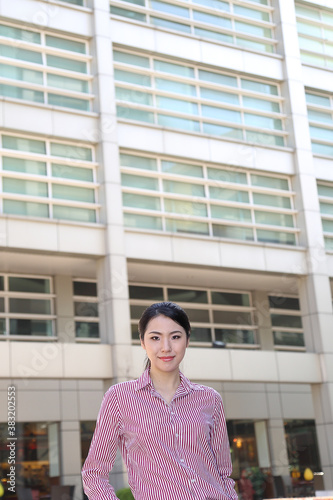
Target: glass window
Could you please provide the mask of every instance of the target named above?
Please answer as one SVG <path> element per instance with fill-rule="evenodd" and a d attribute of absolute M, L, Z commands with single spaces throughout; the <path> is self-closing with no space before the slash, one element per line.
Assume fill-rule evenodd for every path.
<path fill-rule="evenodd" d="M 40 44 L 41 43 L 40 34 L 36 32 L 11 26 L 0 24 L 0 36 L 11 38 L 13 38 L 17 40 L 21 40 L 25 42 Z"/>
<path fill-rule="evenodd" d="M 158 26 L 169 29 L 183 32 L 187 33 L 191 33 L 191 27 L 184 24 L 173 22 L 168 20 L 155 17 L 151 16 L 150 19 L 152 24 Z"/>
<path fill-rule="evenodd" d="M 48 66 L 80 73 L 87 73 L 87 63 L 83 61 L 79 61 L 62 57 L 51 55 L 48 54 L 46 57 Z"/>
<path fill-rule="evenodd" d="M 303 333 L 294 332 L 290 332 L 275 330 L 273 333 L 274 343 L 275 344 L 273 345 L 287 347 L 285 346 L 294 347 L 303 347 L 305 346 L 304 337 Z"/>
<path fill-rule="evenodd" d="M 99 338 L 99 323 L 95 322 L 94 322 L 75 321 L 75 325 L 76 337 L 79 338 Z"/>
<path fill-rule="evenodd" d="M 137 91 L 139 90 L 134 91 L 131 89 L 127 89 L 116 87 L 116 98 L 120 100 L 131 102 L 144 105 L 149 105 L 150 107 L 153 103 L 152 96 L 153 95 L 148 93 Z"/>
<path fill-rule="evenodd" d="M 98 303 L 94 302 L 86 302 L 88 301 L 81 302 L 75 301 L 74 304 L 74 312 L 75 316 L 84 317 L 97 317 L 99 316 L 98 311 Z"/>
<path fill-rule="evenodd" d="M 278 95 L 278 86 L 260 82 L 256 82 L 252 80 L 244 79 L 242 77 L 241 82 L 241 87 L 244 89 L 262 93 L 266 94 L 277 95 Z"/>
<path fill-rule="evenodd" d="M 36 175 L 41 175 L 46 176 L 46 163 L 33 160 L 28 160 L 24 159 L 7 157 L 3 157 L 2 162 L 3 170 L 10 171 L 33 174 Z"/>
<path fill-rule="evenodd" d="M 225 200 L 234 202 L 249 203 L 249 196 L 247 191 L 239 191 L 232 189 L 221 188 L 212 186 L 210 186 L 209 189 L 210 197 L 216 199 Z"/>
<path fill-rule="evenodd" d="M 130 299 L 136 299 L 154 301 L 158 302 L 164 300 L 163 289 L 159 287 L 147 286 L 129 285 L 129 295 Z"/>
<path fill-rule="evenodd" d="M 163 72 L 185 77 L 194 78 L 194 69 L 190 67 L 180 65 L 159 60 L 154 60 L 154 69 L 157 71 Z"/>
<path fill-rule="evenodd" d="M 265 187 L 275 189 L 279 189 L 288 191 L 289 189 L 288 180 L 286 179 L 260 175 L 255 174 L 251 174 L 251 181 L 252 185 L 263 187 Z"/>
<path fill-rule="evenodd" d="M 155 78 L 156 89 L 163 90 L 170 92 L 192 96 L 196 96 L 196 89 L 194 85 L 178 82 L 162 78 Z"/>
<path fill-rule="evenodd" d="M 3 148 L 34 153 L 42 154 L 46 154 L 46 146 L 44 141 L 42 141 L 17 137 L 2 135 L 2 144 Z"/>
<path fill-rule="evenodd" d="M 156 179 L 143 176 L 134 175 L 126 174 L 121 174 L 121 181 L 123 186 L 136 188 L 154 190 L 158 190 L 158 180 Z"/>
<path fill-rule="evenodd" d="M 189 10 L 189 9 L 182 7 L 157 0 L 150 0 L 150 4 L 152 9 L 163 12 L 179 16 L 188 18 L 190 17 Z"/>
<path fill-rule="evenodd" d="M 157 170 L 157 166 L 156 159 L 147 157 L 144 157 L 127 154 L 121 153 L 120 156 L 120 161 L 122 166 L 127 166 L 132 168 L 136 168 L 146 170 Z"/>
<path fill-rule="evenodd" d="M 73 281 L 73 295 L 76 296 L 97 297 L 97 286 L 96 282 L 84 281 Z"/>
<path fill-rule="evenodd" d="M 286 214 L 280 214 L 271 212 L 255 211 L 255 220 L 257 224 L 261 224 L 272 225 L 278 226 L 293 227 L 293 216 Z"/>
<path fill-rule="evenodd" d="M 203 177 L 203 171 L 202 166 L 196 165 L 187 164 L 171 161 L 165 161 L 163 159 L 161 163 L 163 172 L 168 172 L 181 175 L 197 177 Z"/>
<path fill-rule="evenodd" d="M 78 92 L 87 93 L 89 92 L 88 82 L 83 80 L 56 75 L 49 73 L 47 75 L 47 83 L 49 87 L 54 87 Z M 83 101 L 86 103 L 82 108 L 83 109 L 89 109 L 89 101 Z M 49 103 L 52 104 L 60 105 L 60 100 L 56 102 L 51 102 L 49 97 Z M 70 102 L 71 101 L 67 101 L 67 108 Z M 74 106 L 78 109 L 81 109 L 80 107 Z M 58 99 L 60 99 L 61 96 L 58 96 Z"/>
<path fill-rule="evenodd" d="M 84 111 L 89 111 L 90 107 L 90 105 L 89 101 L 66 96 L 64 96 L 56 94 L 50 94 L 49 92 L 48 97 L 48 103 L 51 105 L 63 107 L 76 109 Z"/>
<path fill-rule="evenodd" d="M 262 205 L 278 207 L 285 208 L 291 208 L 291 205 L 290 198 L 285 197 L 281 196 L 268 195 L 260 193 L 253 193 L 253 200 L 254 204 L 258 205 Z"/>
<path fill-rule="evenodd" d="M 47 336 L 49 337 L 53 335 L 52 326 L 52 320 L 47 320 L 31 319 L 25 318 L 27 319 L 10 319 L 9 323 L 10 327 L 10 335 L 15 335 L 38 336 Z"/>
<path fill-rule="evenodd" d="M 91 222 L 96 222 L 96 214 L 95 210 L 91 209 L 80 208 L 71 206 L 69 210 L 69 206 L 59 205 L 53 205 L 53 219 L 60 219 L 69 220 L 88 223 Z"/>
<path fill-rule="evenodd" d="M 158 96 L 156 99 L 157 107 L 162 109 L 166 109 L 176 111 L 180 113 L 194 114 L 198 114 L 198 108 L 197 104 L 187 101 L 167 97 Z"/>
<path fill-rule="evenodd" d="M 207 304 L 208 302 L 207 291 L 203 290 L 168 288 L 167 290 L 168 296 L 168 300 L 174 302 L 203 303 Z"/>
<path fill-rule="evenodd" d="M 149 123 L 154 123 L 154 114 L 149 112 L 135 109 L 132 109 L 128 107 L 121 106 L 117 106 L 117 114 L 119 118 L 122 118 L 132 120 L 141 121 Z"/>
<path fill-rule="evenodd" d="M 51 305 L 49 300 L 30 299 L 10 298 L 9 301 L 9 312 L 13 313 L 28 314 L 51 314 Z"/>
<path fill-rule="evenodd" d="M 232 76 L 224 75 L 221 74 L 208 71 L 199 69 L 199 79 L 205 81 L 217 84 L 230 86 L 235 87 L 237 87 L 237 78 Z"/>
<path fill-rule="evenodd" d="M 300 316 L 289 315 L 272 313 L 271 315 L 271 319 L 273 327 L 281 327 L 302 328 L 302 320 Z"/>
<path fill-rule="evenodd" d="M 3 202 L 3 210 L 5 214 L 20 215 L 35 217 L 41 217 L 45 218 L 49 217 L 49 209 L 47 204 L 20 201 L 12 200 L 8 200 L 4 199 Z"/>
<path fill-rule="evenodd" d="M 93 170 L 88 168 L 75 167 L 61 164 L 57 164 L 53 163 L 52 166 L 52 176 L 58 178 L 63 178 L 84 181 L 89 182 L 93 182 Z"/>
<path fill-rule="evenodd" d="M 212 291 L 211 294 L 213 304 L 221 305 L 240 306 L 250 306 L 249 295 L 247 294 L 227 292 L 222 292 Z"/>
<path fill-rule="evenodd" d="M 212 329 L 208 328 L 194 326 L 191 330 L 191 334 L 190 339 L 192 345 L 193 341 L 194 343 L 198 342 L 203 343 L 211 343 L 212 341 L 212 337 L 211 330 Z"/>
<path fill-rule="evenodd" d="M 177 194 L 183 194 L 189 196 L 194 196 L 205 197 L 205 193 L 204 186 L 197 184 L 193 184 L 182 182 L 163 180 L 163 188 L 165 192 Z"/>
<path fill-rule="evenodd" d="M 85 43 L 67 39 L 56 37 L 57 36 L 46 35 L 45 40 L 46 38 L 46 45 L 49 46 L 64 50 L 76 52 L 83 54 L 85 54 L 86 50 L 86 48 Z"/>
<path fill-rule="evenodd" d="M 247 184 L 247 177 L 245 173 L 243 172 L 237 172 L 237 170 L 227 170 L 208 167 L 207 170 L 207 174 L 209 179 L 215 180 L 223 182 L 227 182 L 243 184 Z"/>
<path fill-rule="evenodd" d="M 239 227 L 223 225 L 213 224 L 213 235 L 217 237 L 226 238 L 249 241 L 253 241 L 254 239 L 253 231 L 251 228 Z"/>
<path fill-rule="evenodd" d="M 172 116 L 162 115 L 164 114 L 158 114 L 158 124 L 162 126 L 181 129 L 195 132 L 199 132 L 200 130 L 200 125 L 198 121 L 190 120 L 184 118 L 180 118 Z"/>
<path fill-rule="evenodd" d="M 11 79 L 31 83 L 42 85 L 43 83 L 43 74 L 41 71 L 37 71 L 25 68 L 21 68 L 19 67 L 6 64 L 0 64 L 0 76 Z"/>
<path fill-rule="evenodd" d="M 300 310 L 299 299 L 297 298 L 282 296 L 268 296 L 269 300 L 270 308 L 281 309 Z"/>
<path fill-rule="evenodd" d="M 42 182 L 38 182 L 18 179 L 12 178 L 7 178 L 3 177 L 3 191 L 6 193 L 14 193 L 33 196 L 46 197 L 48 196 L 48 191 L 47 184 Z"/>
<path fill-rule="evenodd" d="M 250 330 L 237 329 L 215 328 L 215 336 L 216 340 L 222 342 L 226 344 L 255 344 L 254 331 Z"/>
<path fill-rule="evenodd" d="M 64 144 L 56 143 L 51 142 L 51 154 L 55 156 L 69 158 L 84 161 L 92 161 L 92 149 L 78 146 Z"/>
<path fill-rule="evenodd" d="M 162 222 L 161 218 L 157 217 L 148 216 L 135 214 L 124 213 L 124 223 L 126 227 L 144 229 L 158 230 L 162 230 Z"/>
<path fill-rule="evenodd" d="M 181 201 L 182 200 L 177 200 L 165 199 L 165 210 L 166 212 L 182 214 L 183 215 L 191 215 L 196 216 L 207 217 L 207 208 L 205 204 L 201 203 Z"/>
<path fill-rule="evenodd" d="M 8 57 L 8 58 L 21 60 L 38 64 L 42 64 L 42 54 L 34 51 L 30 50 L 23 49 L 15 46 L 9 46 L 0 44 L 0 56 Z"/>
<path fill-rule="evenodd" d="M 208 99 L 216 101 L 229 103 L 231 104 L 238 105 L 239 103 L 239 97 L 235 94 L 230 93 L 226 92 L 217 91 L 217 90 L 200 87 L 200 93 L 202 98 Z"/>
<path fill-rule="evenodd" d="M 52 188 L 52 192 L 53 198 L 87 202 L 93 203 L 95 200 L 94 190 L 93 189 L 78 187 L 64 185 L 58 184 L 53 184 Z"/>
<path fill-rule="evenodd" d="M 8 279 L 9 287 L 9 291 L 14 292 L 34 293 L 43 294 L 50 294 L 50 280 L 48 279 L 37 278 L 21 277 L 9 277 Z"/>
<path fill-rule="evenodd" d="M 120 7 L 111 6 L 110 9 L 111 14 L 129 18 L 138 21 L 142 22 L 146 22 L 146 15 L 135 11 L 130 11 L 126 9 L 118 8 Z"/>
<path fill-rule="evenodd" d="M 241 221 L 250 223 L 252 221 L 251 214 L 250 210 L 247 210 L 238 208 L 221 206 L 211 205 L 211 214 L 213 218 L 218 218 L 228 220 Z"/>
<path fill-rule="evenodd" d="M 197 234 L 208 235 L 209 233 L 209 227 L 207 223 L 197 222 L 193 222 L 184 220 L 170 219 L 166 219 L 166 230 L 168 231 L 177 233 L 178 232 L 193 234 Z"/>
<path fill-rule="evenodd" d="M 124 52 L 115 50 L 113 52 L 113 56 L 115 61 L 123 63 L 146 68 L 149 68 L 150 65 L 148 57 L 141 56 Z M 142 6 L 145 3 L 143 2 Z"/>

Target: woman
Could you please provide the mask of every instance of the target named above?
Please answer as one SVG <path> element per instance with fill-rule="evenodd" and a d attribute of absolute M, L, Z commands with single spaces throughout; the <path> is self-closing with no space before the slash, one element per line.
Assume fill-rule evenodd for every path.
<path fill-rule="evenodd" d="M 232 470 L 227 432 L 221 396 L 211 388 L 192 383 L 179 371 L 179 365 L 185 354 L 190 335 L 190 323 L 184 310 L 172 302 L 163 302 L 152 305 L 145 310 L 139 322 L 139 332 L 142 346 L 146 351 L 148 359 L 146 369 L 139 379 L 118 384 L 111 387 L 104 396 L 90 448 L 82 473 L 85 492 L 90 500 L 113 500 L 117 498 L 108 480 L 119 446 L 128 471 L 128 482 L 136 500 L 220 500 L 237 499 L 233 480 L 228 477 Z"/>

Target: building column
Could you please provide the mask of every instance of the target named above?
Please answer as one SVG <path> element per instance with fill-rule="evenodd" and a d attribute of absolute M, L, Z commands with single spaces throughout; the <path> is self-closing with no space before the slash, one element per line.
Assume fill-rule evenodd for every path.
<path fill-rule="evenodd" d="M 56 293 L 55 302 L 55 308 L 57 317 L 56 322 L 56 333 L 60 342 L 75 342 L 75 332 L 74 309 L 72 283 L 72 276 L 66 276 L 56 275 L 54 279 L 55 295 Z"/>
<path fill-rule="evenodd" d="M 123 221 L 121 191 L 121 184 L 114 89 L 111 26 L 108 0 L 94 0 L 94 50 L 96 55 L 94 72 L 96 76 L 96 93 L 99 97 L 98 107 L 100 114 L 98 131 L 92 131 L 98 143 L 99 179 L 102 210 L 101 215 L 101 222 L 105 224 L 106 255 L 98 261 L 97 269 L 101 342 L 112 344 L 112 357 L 114 382 L 128 379 L 131 365 L 131 346 L 130 315 L 128 299 L 128 284 Z"/>
<path fill-rule="evenodd" d="M 81 448 L 80 427 L 80 422 L 71 420 L 63 420 L 60 425 L 60 439 L 61 461 L 61 485 L 75 485 L 74 498 L 76 500 L 82 500 L 83 496 L 83 492 L 81 476 L 81 459 L 80 452 Z"/>
<path fill-rule="evenodd" d="M 268 296 L 266 292 L 258 291 L 252 291 L 253 305 L 256 309 L 255 313 L 256 315 L 256 323 L 258 326 L 258 339 L 262 350 L 274 350 L 274 340 L 273 338 L 271 321 L 269 309 L 270 308 L 269 303 Z"/>
<path fill-rule="evenodd" d="M 269 419 L 267 425 L 272 467 L 272 474 L 274 477 L 281 476 L 285 490 L 285 496 L 287 497 L 291 496 L 291 480 L 289 468 L 289 463 L 283 420 L 281 419 Z"/>
<path fill-rule="evenodd" d="M 302 277 L 299 281 L 300 303 L 304 327 L 305 344 L 308 351 L 318 353 L 321 358 L 323 381 L 319 389 L 314 389 L 314 406 L 319 444 L 319 451 L 324 472 L 324 484 L 326 489 L 333 489 L 333 440 L 331 439 L 333 426 L 333 377 L 332 362 L 333 358 L 332 337 L 333 328 L 331 294 L 329 283 L 329 279 L 316 182 L 316 176 L 313 159 L 302 70 L 298 40 L 295 9 L 294 3 L 289 0 L 279 0 L 279 15 L 277 32 L 284 58 L 284 91 L 286 98 L 286 110 L 289 120 L 290 145 L 295 148 L 295 175 L 296 207 L 298 211 L 298 224 L 301 230 L 300 239 L 300 244 L 307 248 L 306 259 L 306 268 L 297 270 Z M 328 446 L 329 454 L 324 452 Z"/>

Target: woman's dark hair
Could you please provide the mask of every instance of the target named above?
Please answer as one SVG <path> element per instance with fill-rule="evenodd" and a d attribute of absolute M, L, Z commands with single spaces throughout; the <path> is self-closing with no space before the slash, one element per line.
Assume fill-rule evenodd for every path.
<path fill-rule="evenodd" d="M 140 339 L 144 342 L 144 335 L 147 329 L 149 323 L 152 318 L 162 315 L 167 317 L 171 319 L 177 323 L 185 330 L 187 339 L 190 337 L 191 329 L 189 319 L 185 311 L 178 305 L 172 302 L 161 302 L 159 303 L 155 303 L 146 308 L 143 313 L 139 321 L 138 327 Z M 151 360 L 147 359 L 145 368 L 150 367 L 150 361 Z"/>

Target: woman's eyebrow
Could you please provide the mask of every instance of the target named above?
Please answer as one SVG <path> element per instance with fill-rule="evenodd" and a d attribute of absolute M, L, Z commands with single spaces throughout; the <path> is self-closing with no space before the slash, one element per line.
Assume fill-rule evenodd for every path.
<path fill-rule="evenodd" d="M 151 334 L 160 334 L 160 335 L 164 333 L 157 331 L 150 331 L 146 333 Z M 183 334 L 183 332 L 179 330 L 176 330 L 168 333 L 171 335 L 175 333 L 178 333 Z"/>

